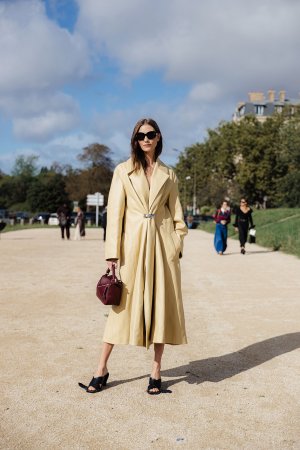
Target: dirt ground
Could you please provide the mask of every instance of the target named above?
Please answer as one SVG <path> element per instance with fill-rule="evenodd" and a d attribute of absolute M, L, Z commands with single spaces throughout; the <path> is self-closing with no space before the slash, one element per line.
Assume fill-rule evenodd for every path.
<path fill-rule="evenodd" d="M 4 233 L 0 241 L 1 275 L 1 449 L 98 449 L 102 450 L 169 449 L 255 449 L 269 450 L 300 449 L 300 259 L 248 244 L 246 256 L 239 254 L 238 242 L 230 240 L 227 254 L 220 257 L 213 249 L 213 236 L 196 230 L 191 230 L 185 242 L 184 256 L 181 263 L 185 312 L 189 344 L 182 346 L 166 346 L 162 376 L 166 392 L 158 396 L 148 396 L 146 390 L 153 352 L 142 348 L 118 346 L 114 349 L 109 366 L 110 375 L 108 387 L 100 393 L 91 396 L 78 387 L 78 382 L 89 383 L 96 365 L 108 310 L 95 297 L 95 285 L 105 268 L 102 230 L 87 230 L 87 239 L 80 241 L 61 241 L 57 227 Z"/>

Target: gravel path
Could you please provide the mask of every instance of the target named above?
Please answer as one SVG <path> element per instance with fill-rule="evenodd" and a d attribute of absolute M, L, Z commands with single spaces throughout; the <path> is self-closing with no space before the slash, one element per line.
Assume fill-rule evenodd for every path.
<path fill-rule="evenodd" d="M 88 383 L 96 366 L 108 309 L 95 298 L 95 285 L 105 268 L 102 230 L 88 230 L 85 241 L 61 241 L 57 227 L 4 233 L 0 241 L 1 263 L 1 449 L 98 449 L 102 450 L 177 449 L 256 449 L 269 450 L 300 449 L 300 260 L 288 255 L 249 245 L 245 257 L 239 253 L 238 242 L 229 239 L 228 254 L 218 257 L 213 248 L 213 236 L 193 229 L 186 238 L 182 270 L 184 302 L 189 344 L 184 346 L 166 346 L 162 376 L 167 393 L 150 397 L 145 391 L 151 366 L 152 350 L 118 345 L 114 350 L 110 363 L 110 377 L 107 389 L 96 395 L 88 395 L 78 387 L 78 382 Z"/>

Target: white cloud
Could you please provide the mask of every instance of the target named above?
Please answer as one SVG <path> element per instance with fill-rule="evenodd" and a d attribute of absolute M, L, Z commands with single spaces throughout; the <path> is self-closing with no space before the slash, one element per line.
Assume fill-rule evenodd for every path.
<path fill-rule="evenodd" d="M 209 82 L 205 83 L 199 84 L 197 84 L 193 86 L 189 93 L 189 99 L 192 101 L 197 102 L 210 101 L 216 99 L 220 93 L 220 91 L 217 85 L 213 83 Z"/>
<path fill-rule="evenodd" d="M 218 125 L 219 120 L 215 117 L 227 117 L 230 121 L 230 115 L 228 111 L 231 105 L 225 102 L 222 106 L 218 104 L 213 104 L 209 110 L 205 104 L 200 104 L 192 99 L 188 96 L 177 104 L 163 104 L 158 100 L 135 105 L 127 109 L 95 114 L 92 121 L 92 129 L 95 134 L 102 137 L 100 142 L 108 146 L 112 150 L 115 161 L 123 160 L 130 157 L 130 142 L 131 134 L 136 122 L 143 117 L 151 117 L 157 121 L 161 129 L 164 140 L 164 145 L 162 159 L 168 164 L 174 164 L 178 157 L 178 153 L 172 149 L 181 151 L 186 147 L 203 140 L 208 127 L 212 128 Z"/>
<path fill-rule="evenodd" d="M 59 133 L 66 131 L 78 124 L 79 120 L 79 107 L 72 97 L 62 93 L 40 92 L 23 93 L 18 96 L 4 96 L 0 97 L 0 108 L 4 111 L 7 116 L 12 118 L 14 134 L 20 139 L 38 141 L 44 141 Z"/>
<path fill-rule="evenodd" d="M 55 24 L 47 18 L 43 4 L 37 0 L 10 0 L 1 3 L 0 14 L 0 58 L 1 62 L 0 81 L 0 92 L 16 94 L 17 91 L 32 90 L 37 91 L 61 86 L 68 81 L 81 78 L 87 74 L 90 68 L 88 49 L 83 38 L 78 33 L 72 34 Z"/>
<path fill-rule="evenodd" d="M 217 125 L 220 120 L 230 118 L 238 101 L 245 100 L 250 90 L 286 89 L 289 96 L 298 96 L 299 89 L 300 58 L 299 53 L 300 28 L 298 24 L 300 15 L 300 2 L 293 0 L 254 0 L 250 2 L 234 0 L 190 0 L 186 3 L 182 0 L 76 0 L 79 7 L 79 17 L 73 34 L 47 19 L 42 0 L 0 0 L 0 111 L 13 121 L 13 127 L 19 138 L 41 141 L 48 139 L 51 143 L 40 147 L 45 162 L 59 159 L 73 163 L 82 148 L 90 143 L 84 139 L 94 135 L 95 140 L 112 147 L 116 161 L 129 155 L 129 142 L 132 129 L 137 119 L 144 116 L 153 116 L 161 126 L 165 137 L 164 157 L 172 159 L 178 155 L 171 148 L 181 149 L 203 138 L 206 129 Z M 67 83 L 84 79 L 91 71 L 92 57 L 98 58 L 95 71 L 99 74 L 104 69 L 100 62 L 103 55 L 112 63 L 109 74 L 104 73 L 104 79 L 112 73 L 115 78 L 132 81 L 148 73 L 162 74 L 168 90 L 172 91 L 172 82 L 190 89 L 184 99 L 164 103 L 155 92 L 151 103 L 137 97 L 141 93 L 132 92 L 133 101 L 114 98 L 105 113 L 96 113 L 81 123 L 83 142 L 71 132 L 55 144 L 53 137 L 72 129 L 81 118 L 78 104 L 72 97 L 61 92 Z M 123 96 L 119 85 L 117 90 L 105 92 L 106 96 Z M 90 111 L 92 100 L 83 105 Z M 119 73 L 112 71 L 117 65 Z"/>
<path fill-rule="evenodd" d="M 65 111 L 59 111 L 55 112 L 51 111 L 46 111 L 46 112 L 35 117 L 23 118 L 19 118 L 15 119 L 13 125 L 16 136 L 25 140 L 44 140 L 50 137 L 54 134 L 58 134 L 67 130 L 75 126 L 74 116 Z"/>
<path fill-rule="evenodd" d="M 72 97 L 59 91 L 67 82 L 81 79 L 88 74 L 90 68 L 89 51 L 84 39 L 77 33 L 72 34 L 58 26 L 47 18 L 43 3 L 38 0 L 5 0 L 0 3 L 0 59 L 1 63 L 0 78 L 0 111 L 13 121 L 13 129 L 17 137 L 22 139 L 42 141 L 46 140 L 60 132 L 68 131 L 78 123 L 79 109 L 77 104 Z"/>
<path fill-rule="evenodd" d="M 40 164 L 45 165 L 49 167 L 54 161 L 58 161 L 63 164 L 69 164 L 77 168 L 80 164 L 77 158 L 78 155 L 82 152 L 83 148 L 91 144 L 99 141 L 99 137 L 97 134 L 89 133 L 83 131 L 81 132 L 73 133 L 50 140 L 47 144 L 44 145 L 40 153 Z"/>
<path fill-rule="evenodd" d="M 227 0 L 226 5 L 218 0 L 201 1 L 193 0 L 186 2 L 179 0 L 132 0 L 107 2 L 103 0 L 78 0 L 80 11 L 77 30 L 89 36 L 96 49 L 105 49 L 106 54 L 118 62 L 123 72 L 132 76 L 136 76 L 148 70 L 162 70 L 168 80 L 172 80 L 204 84 L 212 82 L 220 86 L 219 97 L 235 92 L 245 93 L 251 88 L 269 88 L 271 81 L 273 86 L 280 88 L 284 82 L 289 89 L 298 89 L 298 74 L 300 70 L 300 62 L 298 46 L 300 35 L 299 19 L 300 15 L 300 3 L 292 0 L 254 0 L 250 3 L 233 0 Z"/>

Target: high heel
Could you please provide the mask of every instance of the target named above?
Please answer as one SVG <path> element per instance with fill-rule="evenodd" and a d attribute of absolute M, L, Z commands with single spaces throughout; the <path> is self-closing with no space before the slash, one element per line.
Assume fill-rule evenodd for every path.
<path fill-rule="evenodd" d="M 149 379 L 149 384 L 147 390 L 148 394 L 153 395 L 157 395 L 161 393 L 161 378 L 159 379 L 155 379 L 151 377 Z"/>
<path fill-rule="evenodd" d="M 78 383 L 81 388 L 85 389 L 87 393 L 96 393 L 101 391 L 103 387 L 105 387 L 107 383 L 109 375 L 109 373 L 108 372 L 105 376 L 95 377 L 94 376 L 88 386 L 83 385 L 82 383 Z M 91 390 L 88 388 L 92 387 L 93 389 Z"/>

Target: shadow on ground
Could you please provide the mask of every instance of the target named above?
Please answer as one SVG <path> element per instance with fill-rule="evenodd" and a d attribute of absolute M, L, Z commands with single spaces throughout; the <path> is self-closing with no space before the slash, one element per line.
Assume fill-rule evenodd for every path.
<path fill-rule="evenodd" d="M 212 382 L 219 382 L 260 365 L 276 357 L 300 348 L 300 332 L 296 332 L 274 337 L 254 344 L 253 344 L 235 352 L 215 357 L 200 360 L 192 361 L 188 364 L 161 371 L 162 377 L 175 378 L 171 380 L 163 380 L 164 393 L 170 393 L 170 387 L 180 382 L 185 381 L 190 384 L 200 384 L 207 381 Z M 107 388 L 112 388 L 116 386 L 148 377 L 150 375 L 141 375 L 141 376 L 128 379 L 114 381 L 110 382 Z"/>
<path fill-rule="evenodd" d="M 235 352 L 220 356 L 190 362 L 189 364 L 162 371 L 162 376 L 173 377 L 180 377 L 180 379 L 170 380 L 164 383 L 167 388 L 181 381 L 185 381 L 191 384 L 200 384 L 206 381 L 215 382 L 219 382 L 260 365 L 276 357 L 294 350 L 300 348 L 300 332 L 296 332 L 274 337 L 254 344 L 253 344 Z"/>

